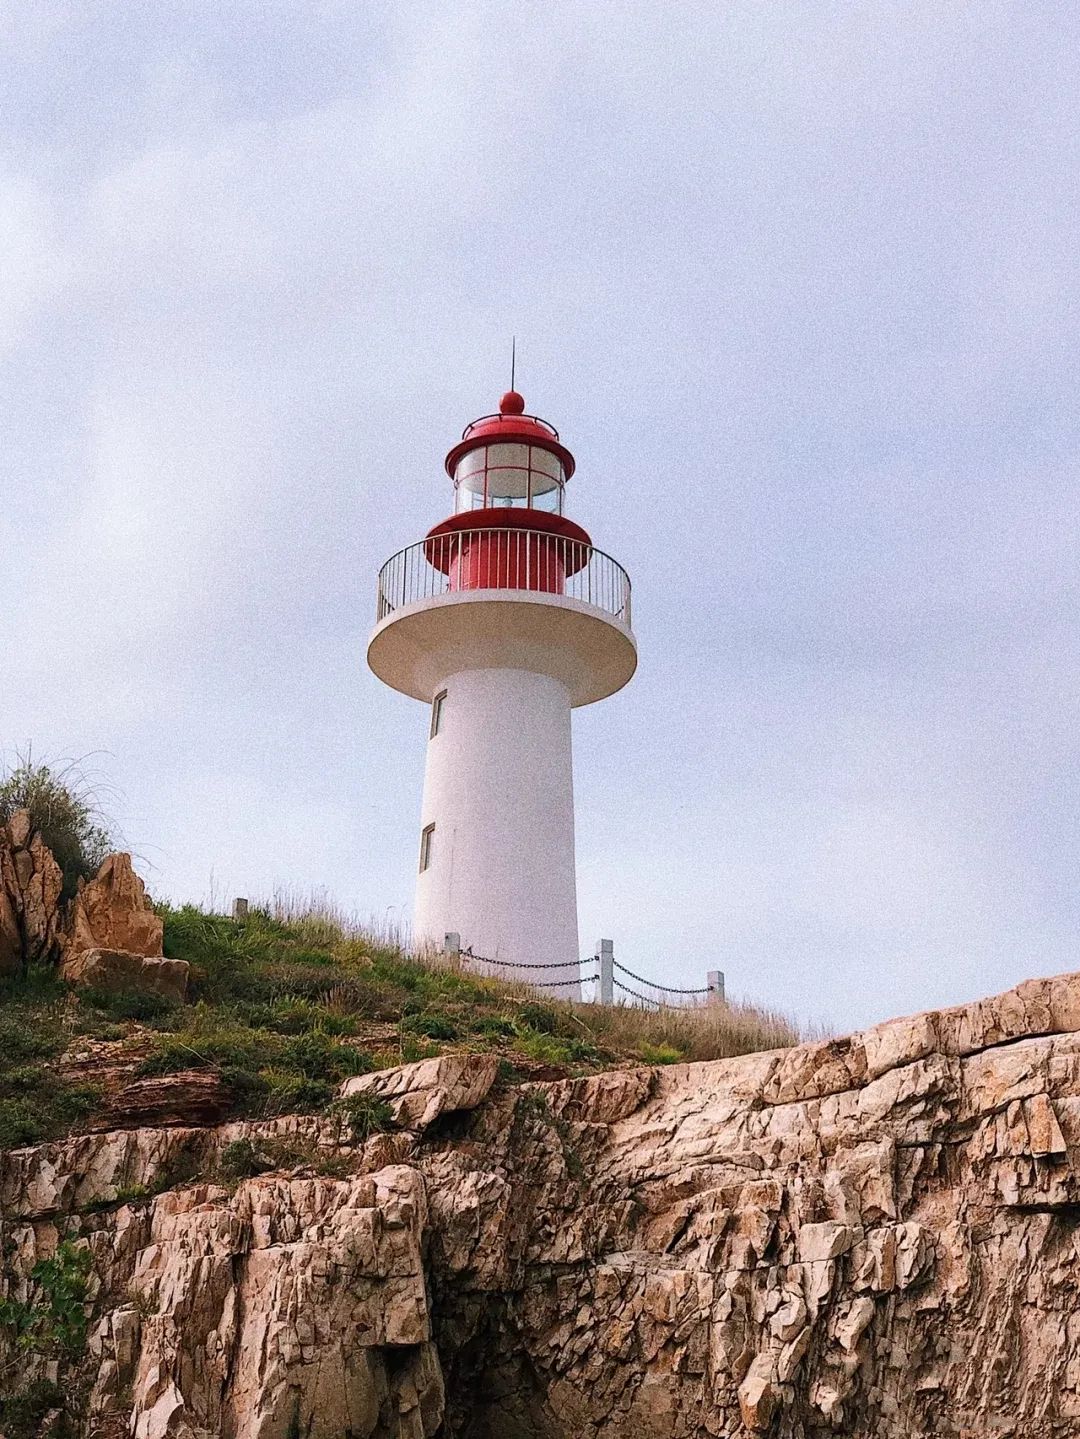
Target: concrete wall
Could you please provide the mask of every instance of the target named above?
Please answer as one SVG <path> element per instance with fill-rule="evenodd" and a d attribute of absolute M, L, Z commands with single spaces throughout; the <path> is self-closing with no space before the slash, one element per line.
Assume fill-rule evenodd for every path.
<path fill-rule="evenodd" d="M 570 693 L 562 683 L 546 675 L 515 669 L 468 669 L 449 676 L 441 686 L 447 691 L 439 733 L 428 741 L 421 823 L 416 835 L 418 864 L 421 829 L 434 823 L 431 867 L 418 875 L 413 927 L 415 938 L 440 945 L 446 932 L 459 932 L 462 945 L 481 955 L 524 965 L 579 961 L 574 844 Z M 536 981 L 573 979 L 563 994 L 578 994 L 577 971 L 522 971 L 519 977 Z M 510 977 L 512 972 L 500 968 L 491 972 Z"/>

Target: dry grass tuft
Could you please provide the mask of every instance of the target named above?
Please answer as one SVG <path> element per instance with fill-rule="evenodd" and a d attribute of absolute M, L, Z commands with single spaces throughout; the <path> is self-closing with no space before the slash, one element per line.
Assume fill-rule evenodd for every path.
<path fill-rule="evenodd" d="M 655 1063 L 720 1059 L 765 1050 L 790 1047 L 811 1036 L 802 1032 L 794 1021 L 778 1011 L 743 1003 L 719 1003 L 703 1006 L 654 1010 L 636 1006 L 587 1004 L 569 1006 L 593 1034 L 596 1044 L 615 1051 L 636 1050 L 646 1061 Z"/>

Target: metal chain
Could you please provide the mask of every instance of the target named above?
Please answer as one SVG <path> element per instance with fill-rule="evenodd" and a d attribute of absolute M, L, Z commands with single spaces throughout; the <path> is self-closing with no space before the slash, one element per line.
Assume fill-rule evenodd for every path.
<path fill-rule="evenodd" d="M 643 1003 L 647 1005 L 653 1005 L 659 1008 L 658 1002 L 649 997 L 640 994 L 635 991 L 624 986 L 613 978 L 612 982 L 614 987 L 625 993 L 629 994 Z"/>
<path fill-rule="evenodd" d="M 459 955 L 475 962 L 503 968 L 518 970 L 557 970 L 578 968 L 589 960 L 554 963 L 519 963 L 494 959 L 476 955 L 468 946 L 458 950 Z M 712 990 L 708 988 L 691 989 L 662 985 L 639 975 L 613 960 L 613 968 L 642 984 L 658 991 L 662 994 L 668 993 L 697 996 L 711 994 Z M 613 986 L 646 1004 L 661 1008 L 660 1001 L 624 986 L 612 975 Z M 575 982 L 571 977 L 564 980 L 549 982 L 525 981 L 535 988 L 561 988 Z M 579 974 L 578 979 L 584 983 L 598 981 L 599 973 Z"/>
<path fill-rule="evenodd" d="M 578 967 L 583 961 L 577 961 L 557 963 L 519 963 L 488 958 L 476 955 L 468 948 L 461 948 L 459 954 L 474 961 L 500 967 L 516 969 L 566 969 Z"/>
<path fill-rule="evenodd" d="M 551 982 L 538 982 L 528 981 L 529 987 L 534 988 L 562 988 L 576 982 L 570 979 L 566 980 Z M 581 976 L 581 982 L 591 982 L 596 980 L 599 976 L 595 975 Z"/>
<path fill-rule="evenodd" d="M 674 986 L 657 984 L 656 982 L 640 976 L 613 960 L 613 967 L 640 983 L 664 992 L 693 995 L 704 995 L 713 992 L 708 988 L 700 989 L 691 989 L 679 988 Z"/>

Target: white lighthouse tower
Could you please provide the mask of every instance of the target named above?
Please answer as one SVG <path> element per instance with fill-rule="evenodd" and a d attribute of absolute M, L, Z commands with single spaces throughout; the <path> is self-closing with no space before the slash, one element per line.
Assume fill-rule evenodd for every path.
<path fill-rule="evenodd" d="M 517 977 L 578 994 L 578 945 L 570 710 L 606 698 L 627 684 L 636 666 L 636 648 L 630 625 L 630 581 L 621 566 L 594 546 L 585 530 L 564 515 L 564 489 L 574 470 L 574 459 L 550 424 L 524 413 L 524 399 L 513 389 L 502 397 L 499 413 L 471 423 L 445 460 L 455 491 L 454 513 L 384 565 L 379 576 L 377 623 L 367 648 L 370 667 L 383 682 L 431 707 L 418 856 L 414 937 L 440 947 L 451 933 L 476 956 L 499 962 L 499 974 Z"/>

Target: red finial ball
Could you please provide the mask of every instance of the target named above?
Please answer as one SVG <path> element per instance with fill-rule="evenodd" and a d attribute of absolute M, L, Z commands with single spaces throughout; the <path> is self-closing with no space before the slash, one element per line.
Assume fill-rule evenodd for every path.
<path fill-rule="evenodd" d="M 499 405 L 500 413 L 504 415 L 510 414 L 519 415 L 524 412 L 525 404 L 524 397 L 513 389 L 503 395 Z"/>

